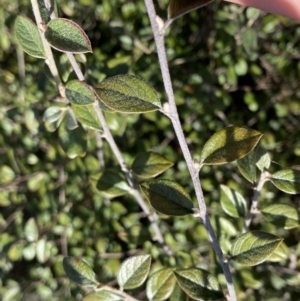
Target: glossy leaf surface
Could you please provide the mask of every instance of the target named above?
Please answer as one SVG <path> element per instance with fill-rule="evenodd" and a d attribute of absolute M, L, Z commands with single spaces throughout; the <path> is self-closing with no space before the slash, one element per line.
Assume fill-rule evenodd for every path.
<path fill-rule="evenodd" d="M 77 284 L 81 285 L 82 286 L 93 286 L 98 284 L 95 273 L 94 272 L 88 264 L 83 260 L 79 258 L 73 257 L 65 257 L 63 260 L 63 266 L 67 276 L 71 280 Z"/>
<path fill-rule="evenodd" d="M 294 207 L 284 204 L 272 204 L 262 209 L 262 212 L 264 217 L 267 221 L 272 223 L 279 227 L 283 227 L 286 229 L 291 229 L 299 226 L 299 212 Z"/>
<path fill-rule="evenodd" d="M 36 25 L 29 18 L 22 16 L 18 16 L 15 21 L 15 25 L 14 30 L 16 38 L 18 42 L 21 46 L 24 51 L 30 55 L 34 57 L 41 58 L 45 58 L 44 48 L 43 45 L 39 31 Z"/>
<path fill-rule="evenodd" d="M 223 164 L 234 161 L 243 157 L 246 155 L 255 147 L 262 136 L 260 132 L 250 129 L 232 126 L 221 130 L 213 135 L 206 143 L 203 148 L 201 155 L 201 163 L 203 164 L 214 165 Z"/>
<path fill-rule="evenodd" d="M 256 154 L 255 150 L 253 150 L 241 159 L 237 160 L 237 164 L 238 168 L 241 173 L 250 183 L 254 183 L 255 182 L 257 177 L 256 162 Z"/>
<path fill-rule="evenodd" d="M 51 20 L 47 25 L 47 28 L 45 32 L 45 37 L 51 46 L 56 49 L 63 52 L 81 53 L 92 52 L 91 44 L 88 37 L 80 26 L 74 22 L 70 20 L 61 18 Z"/>
<path fill-rule="evenodd" d="M 285 169 L 272 174 L 271 181 L 278 189 L 284 192 L 291 194 L 296 194 L 300 193 L 300 171 L 298 171 L 290 169 Z"/>
<path fill-rule="evenodd" d="M 103 193 L 108 197 L 115 197 L 123 195 L 127 193 L 128 193 L 129 189 L 130 189 L 128 185 L 123 176 L 119 173 L 115 171 L 111 170 L 107 170 L 102 173 L 102 174 L 99 179 L 96 186 L 99 191 Z"/>
<path fill-rule="evenodd" d="M 178 269 L 174 271 L 177 281 L 181 287 L 186 293 L 190 297 L 195 300 L 206 301 L 220 300 L 224 296 L 217 278 L 212 275 L 206 271 L 202 269 L 196 268 L 189 268 L 185 269 Z"/>
<path fill-rule="evenodd" d="M 172 215 L 179 216 L 193 213 L 193 204 L 189 196 L 184 189 L 184 188 L 175 182 L 170 180 L 165 180 L 154 180 L 142 183 L 140 186 L 143 192 L 147 199 L 156 210 L 161 213 L 168 215 Z"/>
<path fill-rule="evenodd" d="M 179 0 L 171 0 L 168 9 L 168 17 L 169 19 L 173 19 L 178 17 L 191 11 L 199 8 L 209 3 L 215 1 L 213 0 L 183 0 L 185 1 Z"/>
<path fill-rule="evenodd" d="M 98 118 L 95 110 L 93 104 L 81 105 L 76 104 L 72 104 L 71 106 L 73 110 L 78 121 L 84 125 L 90 128 L 97 130 L 101 130 L 102 128 Z"/>
<path fill-rule="evenodd" d="M 231 253 L 232 256 L 231 259 L 243 265 L 249 266 L 253 266 L 261 263 L 267 259 L 275 250 L 279 246 L 283 239 L 271 234 L 265 232 L 257 231 L 252 231 L 243 234 L 234 241 L 232 246 Z"/>
<path fill-rule="evenodd" d="M 242 195 L 238 192 L 224 185 L 221 185 L 221 204 L 224 211 L 228 214 L 233 217 L 245 217 L 247 210 L 247 205 L 246 201 Z"/>
<path fill-rule="evenodd" d="M 151 152 L 145 152 L 137 155 L 132 165 L 132 169 L 134 173 L 140 177 L 145 178 L 151 178 L 156 176 L 160 174 L 166 170 L 174 164 L 162 156 L 158 154 Z"/>
<path fill-rule="evenodd" d="M 125 300 L 122 296 L 110 291 L 104 289 L 102 290 L 89 294 L 83 298 L 83 301 L 120 301 Z"/>
<path fill-rule="evenodd" d="M 152 274 L 147 282 L 146 293 L 149 300 L 161 301 L 165 300 L 170 297 L 174 289 L 176 283 L 176 279 L 173 272 L 173 269 L 168 268 L 164 268 L 166 269 L 159 270 L 155 272 Z"/>
<path fill-rule="evenodd" d="M 140 255 L 129 258 L 123 262 L 119 271 L 117 279 L 119 285 L 124 289 L 132 289 L 140 286 L 143 284 L 147 277 L 149 272 L 151 261 L 151 256 L 149 255 Z"/>
<path fill-rule="evenodd" d="M 85 105 L 93 103 L 95 100 L 93 89 L 90 87 L 85 83 L 78 80 L 72 80 L 67 83 L 66 88 L 66 95 L 70 102 L 74 104 L 81 105 Z"/>
<path fill-rule="evenodd" d="M 97 95 L 102 102 L 113 110 L 126 113 L 140 113 L 158 110 L 161 108 L 161 103 L 158 95 L 156 91 L 147 83 L 143 80 L 137 77 L 130 75 L 119 75 L 112 77 L 108 78 L 99 84 L 95 89 Z"/>

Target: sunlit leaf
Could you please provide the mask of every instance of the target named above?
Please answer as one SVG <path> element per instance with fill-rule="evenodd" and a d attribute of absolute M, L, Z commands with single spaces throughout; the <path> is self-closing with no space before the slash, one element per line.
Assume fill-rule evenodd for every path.
<path fill-rule="evenodd" d="M 260 132 L 250 129 L 232 126 L 221 130 L 213 135 L 206 143 L 203 148 L 201 155 L 201 163 L 211 165 L 223 164 L 225 163 L 234 161 L 243 157 L 249 153 L 257 144 L 262 136 Z"/>
<path fill-rule="evenodd" d="M 168 17 L 169 19 L 173 19 L 178 17 L 191 11 L 199 8 L 209 3 L 215 1 L 213 0 L 183 0 L 185 1 L 179 0 L 171 0 L 168 9 Z"/>
<path fill-rule="evenodd" d="M 285 169 L 272 174 L 271 178 L 271 182 L 280 190 L 287 193 L 292 194 L 296 194 L 300 193 L 300 171 L 289 169 Z"/>
<path fill-rule="evenodd" d="M 64 110 L 63 108 L 56 106 L 52 106 L 48 108 L 47 108 L 44 114 L 43 118 L 44 122 L 50 122 L 50 123 L 54 122 L 58 120 L 62 117 Z"/>
<path fill-rule="evenodd" d="M 22 16 L 18 16 L 15 21 L 15 25 L 14 30 L 16 38 L 18 42 L 21 46 L 24 51 L 30 55 L 39 58 L 45 58 L 45 54 L 43 45 L 39 31 L 36 25 L 29 18 Z"/>
<path fill-rule="evenodd" d="M 147 282 L 146 293 L 149 300 L 161 301 L 165 300 L 170 297 L 174 289 L 176 282 L 176 280 L 173 273 L 173 269 L 167 268 L 163 268 L 165 269 L 159 270 L 157 271 L 150 276 L 148 281 Z"/>
<path fill-rule="evenodd" d="M 74 104 L 81 105 L 85 105 L 93 103 L 95 101 L 95 97 L 93 89 L 85 83 L 78 80 L 72 80 L 67 83 L 66 88 L 66 95 L 70 102 Z"/>
<path fill-rule="evenodd" d="M 119 271 L 117 279 L 119 285 L 124 289 L 132 289 L 140 286 L 143 284 L 147 277 L 149 272 L 151 261 L 151 256 L 149 255 L 140 255 L 129 258 L 123 262 Z"/>
<path fill-rule="evenodd" d="M 99 84 L 95 89 L 97 95 L 102 102 L 107 106 L 116 111 L 127 113 L 140 113 L 152 111 L 157 110 L 161 108 L 161 103 L 158 95 L 156 91 L 147 83 L 143 80 L 137 77 L 130 75 L 119 75 L 112 77 L 108 78 Z"/>
<path fill-rule="evenodd" d="M 95 110 L 93 104 L 83 105 L 72 104 L 71 106 L 75 114 L 75 115 L 79 122 L 88 127 L 97 130 L 101 130 L 102 128 Z"/>
<path fill-rule="evenodd" d="M 95 273 L 94 272 L 88 264 L 83 260 L 79 258 L 73 257 L 64 257 L 63 262 L 63 266 L 66 273 L 69 279 L 78 284 L 82 286 L 94 286 L 98 284 Z"/>
<path fill-rule="evenodd" d="M 161 213 L 168 215 L 173 215 L 177 216 L 189 214 L 193 213 L 193 204 L 189 196 L 186 192 L 182 186 L 173 181 L 163 179 L 165 180 L 154 180 L 142 183 L 140 186 L 143 192 L 147 199 L 156 210 Z"/>
<path fill-rule="evenodd" d="M 112 292 L 104 289 L 99 291 L 91 293 L 84 297 L 82 301 L 121 301 L 125 300 L 123 296 L 116 294 L 118 293 Z"/>
<path fill-rule="evenodd" d="M 132 165 L 132 169 L 134 173 L 140 177 L 145 178 L 151 178 L 156 176 L 160 174 L 166 170 L 174 164 L 162 156 L 156 153 L 150 152 L 145 152 L 137 155 Z"/>
<path fill-rule="evenodd" d="M 128 192 L 130 188 L 124 178 L 121 174 L 115 171 L 111 170 L 105 170 L 100 177 L 98 181 L 96 186 L 99 191 L 103 193 L 108 197 L 114 197 L 121 196 L 127 193 L 129 193 Z"/>
<path fill-rule="evenodd" d="M 220 199 L 223 210 L 228 214 L 233 217 L 245 217 L 247 210 L 247 205 L 246 201 L 242 195 L 238 192 L 224 185 L 221 185 L 221 199 Z"/>
<path fill-rule="evenodd" d="M 279 262 L 287 260 L 289 257 L 290 252 L 288 247 L 283 241 L 268 258 L 267 261 L 275 262 Z"/>
<path fill-rule="evenodd" d="M 231 259 L 243 265 L 250 266 L 258 265 L 267 259 L 275 250 L 279 246 L 283 239 L 271 234 L 265 232 L 257 231 L 252 231 L 243 234 L 236 239 L 233 243 L 231 251 Z"/>
<path fill-rule="evenodd" d="M 237 164 L 238 168 L 241 173 L 249 182 L 254 183 L 256 180 L 257 173 L 256 166 L 256 154 L 255 150 L 252 150 L 252 151 L 242 158 L 238 160 L 237 159 Z"/>
<path fill-rule="evenodd" d="M 32 242 L 36 241 L 38 238 L 38 228 L 34 218 L 30 218 L 26 223 L 24 229 L 24 233 L 27 240 L 27 241 Z"/>
<path fill-rule="evenodd" d="M 68 19 L 59 18 L 51 20 L 47 25 L 47 28 L 45 32 L 45 37 L 51 46 L 56 49 L 63 52 L 82 53 L 88 52 L 92 52 L 91 44 L 88 37 L 80 26 L 74 22 Z"/>
<path fill-rule="evenodd" d="M 255 151 L 256 159 L 256 164 L 259 169 L 259 170 L 263 171 L 264 170 L 269 169 L 271 162 L 271 158 L 269 153 L 263 148 L 259 146 L 258 146 Z"/>
<path fill-rule="evenodd" d="M 286 229 L 291 229 L 299 226 L 300 216 L 299 217 L 299 212 L 294 207 L 284 204 L 272 204 L 262 209 L 261 211 L 264 217 L 267 221 L 272 223 L 279 227 L 283 227 Z"/>
<path fill-rule="evenodd" d="M 206 271 L 202 269 L 196 268 L 188 268 L 186 269 L 178 269 L 174 271 L 174 273 L 178 282 L 181 287 L 192 299 L 202 301 L 208 301 L 219 300 L 224 297 L 221 287 L 216 277 L 215 277 Z"/>

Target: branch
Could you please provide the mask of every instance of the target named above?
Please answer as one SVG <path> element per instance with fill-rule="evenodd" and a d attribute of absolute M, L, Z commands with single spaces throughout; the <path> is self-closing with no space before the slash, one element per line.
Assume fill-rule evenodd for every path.
<path fill-rule="evenodd" d="M 37 0 L 31 0 L 31 4 L 33 9 L 33 11 L 37 25 L 40 29 L 40 34 L 44 48 L 45 52 L 46 59 L 45 62 L 46 62 L 55 81 L 59 92 L 61 96 L 61 97 L 65 98 L 65 89 L 63 84 L 61 81 L 56 65 L 51 48 L 44 36 L 43 28 L 41 31 L 41 25 L 42 27 L 43 23 L 39 9 L 38 3 Z"/>
<path fill-rule="evenodd" d="M 121 153 L 111 133 L 101 109 L 97 100 L 93 105 L 98 118 L 100 122 L 104 132 L 104 136 L 111 148 L 120 166 L 126 177 L 128 183 L 131 188 L 131 193 L 136 200 L 143 211 L 147 216 L 154 230 L 155 234 L 155 238 L 162 246 L 165 252 L 169 255 L 173 254 L 167 245 L 165 242 L 162 234 L 158 225 L 156 221 L 156 213 L 151 213 L 139 191 L 134 181 L 130 171 L 128 169 L 124 161 Z M 66 52 L 70 62 L 77 76 L 80 81 L 84 81 L 84 77 L 78 64 L 73 54 L 68 52 Z M 54 13 L 50 15 L 51 19 L 55 19 L 56 17 Z M 47 8 L 51 10 L 50 4 L 46 3 Z M 47 41 L 45 39 L 45 43 L 50 47 Z M 36 1 L 37 0 L 31 0 Z"/>
<path fill-rule="evenodd" d="M 157 49 L 159 62 L 163 79 L 165 89 L 168 99 L 170 110 L 170 117 L 184 157 L 192 179 L 200 211 L 200 216 L 208 234 L 209 238 L 212 243 L 213 247 L 220 262 L 225 276 L 229 295 L 231 301 L 236 301 L 237 299 L 233 284 L 231 273 L 227 262 L 219 245 L 218 241 L 211 224 L 207 212 L 207 208 L 205 203 L 200 181 L 198 174 L 197 167 L 195 166 L 185 138 L 179 118 L 176 105 L 174 95 L 166 54 L 164 42 L 164 36 L 161 32 L 156 21 L 157 16 L 155 10 L 154 5 L 152 0 L 144 0 L 146 6 L 154 36 Z"/>
<path fill-rule="evenodd" d="M 265 171 L 264 170 L 261 174 L 261 175 L 256 187 L 254 189 L 254 193 L 251 202 L 251 207 L 249 213 L 244 222 L 243 233 L 244 233 L 248 230 L 251 223 L 254 217 L 258 212 L 258 198 L 260 194 L 262 188 L 265 183 L 265 182 L 269 180 L 270 176 L 269 172 Z"/>

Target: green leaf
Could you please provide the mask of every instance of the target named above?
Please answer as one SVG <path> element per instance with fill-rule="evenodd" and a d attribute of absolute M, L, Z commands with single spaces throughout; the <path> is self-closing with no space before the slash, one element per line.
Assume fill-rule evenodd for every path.
<path fill-rule="evenodd" d="M 206 143 L 203 148 L 201 155 L 201 164 L 216 165 L 234 161 L 243 157 L 249 153 L 258 143 L 262 136 L 260 132 L 250 129 L 235 126 L 231 126 L 221 130 L 213 135 Z"/>
<path fill-rule="evenodd" d="M 176 282 L 176 280 L 173 273 L 173 269 L 168 268 L 164 268 L 152 274 L 147 282 L 146 291 L 147 296 L 149 300 L 161 301 L 165 300 L 170 297 L 174 289 Z"/>
<path fill-rule="evenodd" d="M 256 164 L 260 171 L 265 171 L 263 170 L 269 169 L 271 162 L 271 158 L 269 153 L 263 148 L 259 146 L 256 149 L 255 153 L 256 155 Z"/>
<path fill-rule="evenodd" d="M 140 186 L 143 192 L 147 199 L 151 204 L 157 211 L 167 215 L 172 215 L 179 216 L 193 213 L 193 204 L 189 196 L 184 189 L 184 188 L 175 182 L 170 180 L 153 180 L 146 182 L 142 183 Z"/>
<path fill-rule="evenodd" d="M 185 1 L 179 0 L 171 0 L 168 9 L 168 18 L 170 19 L 174 19 L 193 10 L 195 10 L 201 7 L 214 1 L 215 0 L 183 0 Z"/>
<path fill-rule="evenodd" d="M 69 130 L 65 122 L 63 122 L 60 127 L 59 130 L 59 138 L 60 144 L 63 149 L 69 158 L 75 158 L 78 156 L 83 156 L 86 154 L 87 146 L 86 131 L 80 126 L 72 130 Z"/>
<path fill-rule="evenodd" d="M 37 243 L 36 248 L 36 256 L 39 263 L 44 263 L 49 259 L 51 254 L 50 251 L 50 247 L 45 238 L 41 238 Z"/>
<path fill-rule="evenodd" d="M 18 16 L 15 21 L 14 31 L 17 40 L 20 45 L 25 52 L 34 57 L 41 58 L 45 58 L 45 54 L 43 45 L 41 37 L 38 29 L 34 22 L 29 19 L 29 18 L 22 16 Z"/>
<path fill-rule="evenodd" d="M 125 300 L 122 296 L 110 291 L 104 289 L 96 292 L 94 292 L 88 295 L 83 298 L 83 301 L 121 301 Z"/>
<path fill-rule="evenodd" d="M 47 25 L 47 28 L 45 32 L 45 37 L 51 46 L 56 49 L 63 52 L 81 53 L 92 52 L 91 44 L 88 37 L 79 25 L 74 22 L 70 20 L 61 18 L 51 20 Z"/>
<path fill-rule="evenodd" d="M 298 171 L 290 169 L 285 169 L 272 174 L 271 178 L 271 182 L 280 190 L 287 193 L 292 194 L 296 194 L 300 193 L 300 171 Z"/>
<path fill-rule="evenodd" d="M 101 130 L 102 128 L 99 120 L 95 110 L 93 104 L 83 105 L 72 104 L 71 106 L 73 110 L 78 121 L 82 123 L 84 125 L 90 128 L 97 130 Z"/>
<path fill-rule="evenodd" d="M 52 106 L 48 108 L 47 108 L 44 114 L 43 118 L 44 122 L 48 122 L 50 123 L 54 122 L 58 120 L 63 116 L 63 111 L 64 113 L 65 109 L 57 106 Z"/>
<path fill-rule="evenodd" d="M 210 274 L 206 271 L 202 269 L 198 268 L 188 268 L 186 269 L 178 269 L 174 271 L 177 280 L 180 286 L 186 293 L 189 296 L 194 300 L 207 301 L 219 300 L 224 297 L 224 296 L 217 278 Z"/>
<path fill-rule="evenodd" d="M 290 252 L 288 247 L 283 241 L 268 258 L 267 261 L 274 262 L 279 262 L 287 260 L 289 257 Z"/>
<path fill-rule="evenodd" d="M 122 174 L 121 176 L 120 173 L 119 173 L 112 170 L 107 170 L 102 173 L 102 174 L 99 179 L 96 186 L 98 190 L 108 197 L 114 197 L 121 196 L 125 194 L 127 194 L 130 189 Z"/>
<path fill-rule="evenodd" d="M 262 213 L 264 217 L 267 221 L 272 223 L 279 227 L 283 227 L 286 229 L 290 229 L 298 227 L 300 219 L 299 218 L 299 212 L 293 207 L 288 205 L 282 204 L 274 204 L 266 207 L 262 209 Z"/>
<path fill-rule="evenodd" d="M 66 95 L 70 102 L 74 104 L 81 105 L 85 105 L 93 103 L 95 101 L 95 97 L 93 89 L 85 83 L 78 80 L 72 80 L 67 83 L 66 88 Z"/>
<path fill-rule="evenodd" d="M 94 272 L 88 264 L 83 260 L 79 258 L 73 257 L 64 257 L 63 262 L 63 266 L 66 273 L 66 274 L 70 280 L 82 286 L 94 286 L 98 284 L 95 273 Z"/>
<path fill-rule="evenodd" d="M 250 183 L 254 183 L 255 182 L 257 178 L 256 161 L 256 154 L 255 150 L 252 150 L 252 151 L 242 158 L 238 160 L 237 159 L 237 164 L 238 168 L 241 173 Z"/>
<path fill-rule="evenodd" d="M 160 174 L 166 170 L 174 164 L 162 156 L 158 154 L 151 152 L 145 152 L 137 155 L 132 165 L 132 169 L 134 173 L 140 177 L 145 178 L 151 178 L 156 176 Z"/>
<path fill-rule="evenodd" d="M 102 102 L 113 110 L 125 113 L 140 113 L 152 111 L 157 110 L 161 108 L 161 103 L 158 95 L 156 91 L 147 83 L 143 80 L 137 77 L 130 75 L 118 75 L 107 79 L 100 83 L 95 89 L 97 95 Z"/>
<path fill-rule="evenodd" d="M 32 242 L 36 241 L 38 238 L 39 233 L 38 232 L 38 228 L 34 218 L 30 218 L 26 223 L 24 229 L 24 233 L 27 240 L 27 241 Z"/>
<path fill-rule="evenodd" d="M 229 215 L 233 217 L 245 217 L 246 215 L 247 209 L 247 205 L 246 201 L 242 195 L 238 192 L 224 185 L 221 185 L 221 205 L 224 211 Z"/>
<path fill-rule="evenodd" d="M 234 241 L 232 246 L 231 253 L 231 259 L 243 265 L 249 266 L 253 266 L 261 263 L 267 259 L 275 250 L 279 246 L 283 239 L 271 234 L 265 232 L 257 231 L 252 231 L 243 234 Z"/>
<path fill-rule="evenodd" d="M 139 255 L 137 256 L 131 257 L 124 261 L 122 264 L 118 274 L 117 280 L 119 285 L 124 289 L 131 289 L 136 288 L 142 285 L 146 279 L 148 275 L 150 267 L 151 261 L 151 256 L 149 255 Z"/>

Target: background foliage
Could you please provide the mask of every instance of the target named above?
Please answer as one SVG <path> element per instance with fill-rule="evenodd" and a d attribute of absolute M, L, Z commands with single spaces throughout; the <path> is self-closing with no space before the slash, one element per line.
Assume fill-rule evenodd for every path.
<path fill-rule="evenodd" d="M 151 254 L 153 261 L 152 272 L 163 266 L 190 266 L 195 264 L 214 273 L 222 284 L 222 273 L 206 235 L 205 229 L 198 220 L 187 217 L 162 218 L 160 225 L 168 245 L 177 255 L 173 257 L 167 256 L 151 237 L 149 223 L 134 200 L 127 196 L 110 200 L 102 196 L 93 186 L 93 179 L 98 178 L 104 166 L 99 165 L 97 150 L 103 148 L 106 168 L 118 167 L 108 144 L 96 145 L 94 132 L 89 131 L 86 156 L 69 159 L 59 142 L 57 132 L 49 132 L 43 122 L 43 114 L 50 105 L 58 101 L 56 88 L 43 61 L 24 54 L 16 42 L 12 31 L 17 14 L 33 18 L 29 0 L 15 1 L 2 0 L 0 7 L 0 96 L 1 102 L 0 117 L 0 300 L 78 300 L 83 293 L 81 288 L 69 284 L 62 266 L 62 258 L 67 255 L 84 257 L 96 272 L 101 282 L 115 281 L 121 262 L 129 256 L 143 251 Z M 260 144 L 271 152 L 273 162 L 270 168 L 272 172 L 288 167 L 297 167 L 300 155 L 299 88 L 300 69 L 299 52 L 300 27 L 286 18 L 261 13 L 251 8 L 246 9 L 216 1 L 175 21 L 165 38 L 178 108 L 188 142 L 193 154 L 199 158 L 203 145 L 213 133 L 230 124 L 252 127 L 265 134 Z M 97 84 L 107 77 L 119 74 L 136 74 L 147 81 L 165 97 L 151 30 L 143 1 L 93 1 L 89 0 L 73 1 L 61 0 L 59 4 L 60 16 L 71 19 L 84 29 L 92 43 L 93 53 L 79 56 L 88 84 Z M 266 263 L 249 269 L 234 264 L 235 285 L 240 300 L 298 300 L 300 277 L 296 271 L 300 264 L 300 229 L 285 230 L 266 222 L 258 215 L 250 229 L 259 229 L 283 237 L 289 249 L 278 263 Z M 141 115 L 106 114 L 109 125 L 128 165 L 139 152 L 154 150 L 176 164 L 161 176 L 178 181 L 188 192 L 192 192 L 189 175 L 169 120 L 158 111 Z M 234 239 L 241 230 L 243 220 L 229 217 L 221 208 L 219 184 L 227 185 L 241 193 L 249 201 L 253 193 L 252 186 L 242 177 L 234 163 L 215 167 L 205 166 L 201 172 L 203 187 L 214 225 L 223 250 L 230 252 L 228 241 Z M 299 207 L 299 197 L 282 193 L 267 182 L 258 200 L 262 206 L 278 203 Z M 63 81 L 75 78 L 64 54 L 55 52 Z M 156 4 L 159 15 L 166 18 L 168 1 L 159 0 Z M 139 298 L 146 298 L 141 290 Z"/>

